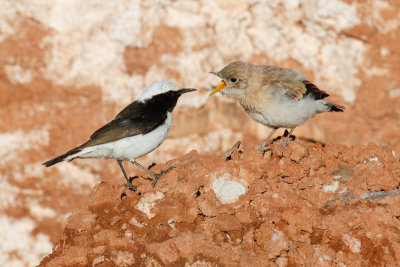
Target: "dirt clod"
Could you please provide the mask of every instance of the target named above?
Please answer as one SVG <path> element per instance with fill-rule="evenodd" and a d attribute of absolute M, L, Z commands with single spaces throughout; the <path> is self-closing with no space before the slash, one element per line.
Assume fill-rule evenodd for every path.
<path fill-rule="evenodd" d="M 140 265 L 145 267 L 149 264 L 168 266 L 202 263 L 212 266 L 243 266 L 253 263 L 279 266 L 324 264 L 328 265 L 343 264 L 349 266 L 354 263 L 366 266 L 381 264 L 395 264 L 400 261 L 399 233 L 400 195 L 398 190 L 400 165 L 389 150 L 371 144 L 362 147 L 324 146 L 296 141 L 287 148 L 289 153 L 281 157 L 266 159 L 255 149 L 251 151 L 245 150 L 241 157 L 225 161 L 219 156 L 202 156 L 194 152 L 169 162 L 178 167 L 153 188 L 149 183 L 141 183 L 140 188 L 142 195 L 126 191 L 122 199 L 120 185 L 104 183 L 98 185 L 87 207 L 77 210 L 70 216 L 62 238 L 55 247 L 53 253 L 42 261 L 41 266 L 51 266 L 62 263 L 68 266 L 75 266 L 108 264 L 122 266 Z M 227 204 L 221 200 L 222 191 L 238 197 Z"/>

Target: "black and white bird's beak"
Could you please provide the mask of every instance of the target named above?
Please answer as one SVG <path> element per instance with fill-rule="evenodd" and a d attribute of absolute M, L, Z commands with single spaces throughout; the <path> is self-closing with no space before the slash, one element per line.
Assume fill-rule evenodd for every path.
<path fill-rule="evenodd" d="M 195 91 L 198 89 L 190 88 L 183 88 L 178 91 L 181 92 L 181 94 L 187 93 L 190 92 Z"/>

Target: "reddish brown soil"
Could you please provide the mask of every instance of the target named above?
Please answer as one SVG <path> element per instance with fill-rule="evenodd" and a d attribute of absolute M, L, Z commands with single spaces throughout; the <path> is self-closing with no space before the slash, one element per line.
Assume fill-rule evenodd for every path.
<path fill-rule="evenodd" d="M 400 168 L 399 159 L 394 157 L 391 150 L 374 145 L 351 147 L 340 145 L 329 145 L 313 144 L 297 139 L 289 145 L 283 156 L 267 153 L 263 156 L 253 147 L 234 152 L 230 160 L 225 161 L 222 156 L 202 156 L 195 151 L 162 165 L 155 166 L 154 170 L 158 171 L 172 165 L 177 167 L 160 179 L 156 187 L 152 188 L 148 179 L 141 177 L 133 181 L 139 188 L 138 193 L 127 190 L 119 184 L 101 183 L 95 189 L 88 204 L 74 211 L 69 218 L 62 238 L 55 247 L 52 254 L 42 260 L 41 266 L 263 266 L 338 266 L 371 266 L 396 265 L 400 260 Z M 213 182 L 220 177 L 245 185 L 246 193 L 232 204 L 222 204 L 213 190 Z M 150 211 L 155 216 L 150 218 L 136 207 L 155 195 L 157 199 Z"/>

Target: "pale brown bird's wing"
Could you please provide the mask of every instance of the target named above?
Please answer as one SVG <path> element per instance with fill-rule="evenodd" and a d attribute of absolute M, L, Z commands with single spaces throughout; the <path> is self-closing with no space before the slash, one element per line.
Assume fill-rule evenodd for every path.
<path fill-rule="evenodd" d="M 298 100 L 302 98 L 307 92 L 307 88 L 305 82 L 305 78 L 303 74 L 295 70 L 291 69 L 276 67 L 270 71 L 274 74 L 272 74 L 269 83 L 269 88 L 281 91 L 290 98 L 294 100 Z"/>
<path fill-rule="evenodd" d="M 310 82 L 306 80 L 304 82 L 303 80 L 304 86 L 305 86 L 307 91 L 306 92 L 304 96 L 310 95 L 316 100 L 322 99 L 329 96 L 325 91 L 319 89 L 317 86 Z"/>

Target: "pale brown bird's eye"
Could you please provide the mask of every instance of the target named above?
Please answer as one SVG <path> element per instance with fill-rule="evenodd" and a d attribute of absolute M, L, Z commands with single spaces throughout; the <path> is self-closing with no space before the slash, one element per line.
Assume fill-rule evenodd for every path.
<path fill-rule="evenodd" d="M 238 81 L 237 80 L 236 78 L 230 78 L 230 81 L 234 83 Z"/>

